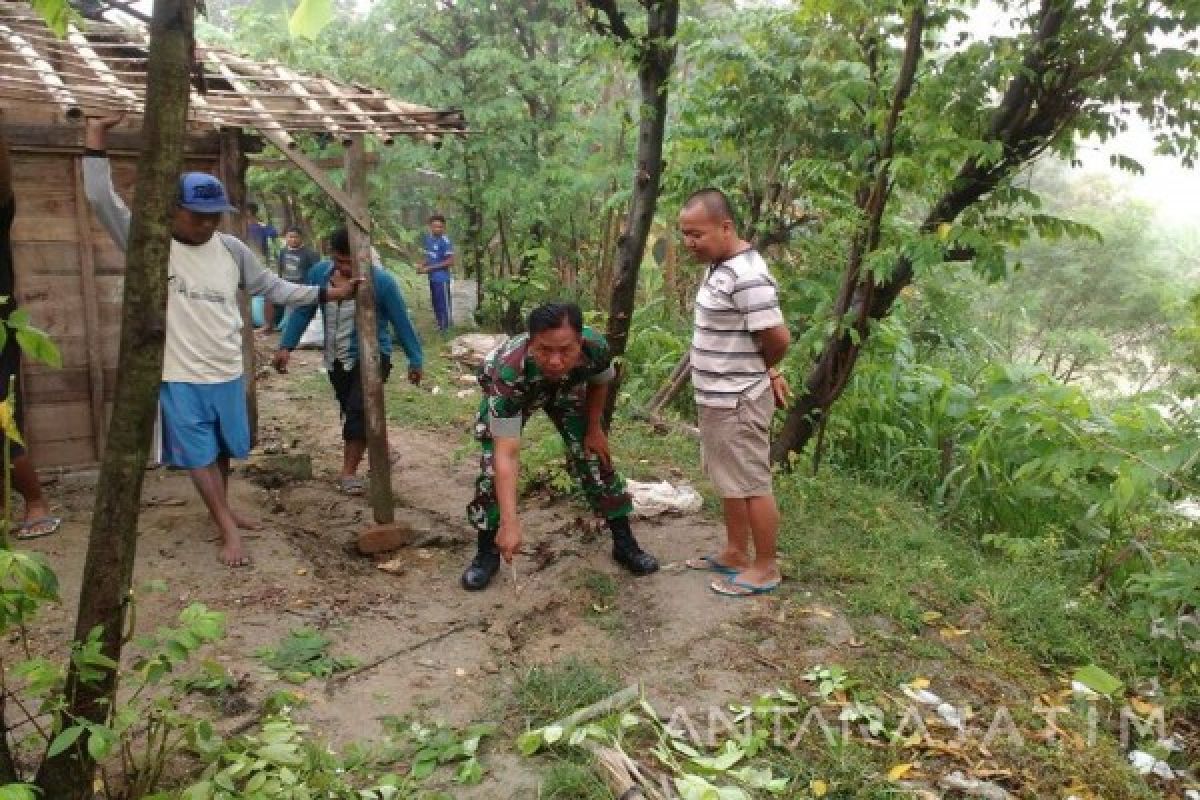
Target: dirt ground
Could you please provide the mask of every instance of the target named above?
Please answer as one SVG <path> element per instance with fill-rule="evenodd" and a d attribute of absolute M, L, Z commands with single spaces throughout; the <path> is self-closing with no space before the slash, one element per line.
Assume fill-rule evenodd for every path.
<path fill-rule="evenodd" d="M 303 687 L 311 702 L 296 715 L 334 745 L 379 736 L 378 717 L 411 712 L 457 724 L 496 718 L 513 681 L 529 667 L 575 656 L 611 667 L 625 682 L 641 681 L 656 703 L 698 710 L 749 698 L 776 685 L 769 655 L 779 646 L 744 623 L 780 614 L 779 598 L 735 599 L 717 597 L 707 589 L 710 576 L 682 569 L 682 558 L 709 551 L 723 534 L 716 521 L 697 516 L 640 522 L 635 527 L 644 546 L 659 557 L 665 568 L 654 576 L 633 579 L 610 561 L 606 532 L 597 533 L 566 501 L 525 513 L 526 556 L 520 559 L 520 592 L 507 571 L 485 592 L 467 593 L 458 586 L 459 575 L 472 553 L 474 535 L 462 515 L 473 485 L 473 458 L 455 460 L 446 436 L 393 425 L 388 433 L 397 459 L 392 479 L 399 498 L 434 521 L 426 545 L 399 553 L 406 563 L 401 574 L 388 574 L 356 552 L 353 542 L 371 517 L 365 498 L 345 498 L 333 488 L 341 444 L 332 392 L 311 392 L 318 354 L 298 351 L 289 376 L 270 375 L 259 385 L 263 443 L 311 455 L 315 478 L 266 489 L 239 468 L 230 487 L 234 506 L 261 516 L 266 529 L 248 540 L 256 566 L 232 571 L 217 564 L 213 529 L 185 474 L 155 468 L 145 478 L 135 585 L 162 579 L 169 591 L 139 595 L 138 628 L 145 631 L 172 619 L 184 606 L 197 601 L 228 613 L 228 635 L 216 655 L 234 675 L 246 676 L 248 710 L 223 721 L 233 728 L 270 692 L 289 687 L 265 676 L 253 653 L 301 625 L 320 627 L 334 640 L 333 651 L 375 666 L 324 686 L 316 680 Z M 36 633 L 47 651 L 61 650 L 71 632 L 91 515 L 94 475 L 65 476 L 48 487 L 52 503 L 67 519 L 60 534 L 30 544 L 56 568 L 63 588 L 62 604 L 47 611 Z M 537 797 L 537 775 L 532 765 L 495 748 L 484 784 L 456 796 L 497 799 Z M 597 613 L 583 582 L 591 572 L 612 575 L 618 588 L 614 608 Z M 846 631 L 829 630 L 834 641 Z"/>

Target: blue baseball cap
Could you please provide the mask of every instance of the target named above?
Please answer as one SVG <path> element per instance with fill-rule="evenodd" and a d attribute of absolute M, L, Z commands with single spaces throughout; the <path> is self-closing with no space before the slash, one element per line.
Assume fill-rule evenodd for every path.
<path fill-rule="evenodd" d="M 199 172 L 189 172 L 181 175 L 179 185 L 179 205 L 183 208 L 199 213 L 212 213 L 233 212 L 238 210 L 229 203 L 225 188 L 219 179 L 209 173 Z"/>

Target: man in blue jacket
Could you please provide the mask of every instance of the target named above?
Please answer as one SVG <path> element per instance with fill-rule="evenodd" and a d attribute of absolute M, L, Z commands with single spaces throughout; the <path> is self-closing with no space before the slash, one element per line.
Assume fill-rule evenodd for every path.
<path fill-rule="evenodd" d="M 324 335 L 324 363 L 339 403 L 343 420 L 344 458 L 338 486 L 346 494 L 363 494 L 364 482 L 356 474 L 367 448 L 365 415 L 358 357 L 358 334 L 355 321 L 355 300 L 326 302 L 322 308 Z M 391 367 L 392 337 L 389 333 L 389 325 L 409 361 L 408 380 L 416 386 L 421 381 L 423 360 L 421 344 L 409 318 L 405 302 L 395 278 L 378 264 L 372 267 L 378 314 L 378 338 L 383 380 L 387 380 Z M 331 259 L 320 262 L 308 272 L 307 283 L 318 286 L 346 284 L 352 280 L 354 263 L 347 230 L 343 228 L 334 233 L 331 239 Z M 315 306 L 295 307 L 285 323 L 279 349 L 272 360 L 277 371 L 286 372 L 291 351 L 298 345 L 315 312 Z"/>

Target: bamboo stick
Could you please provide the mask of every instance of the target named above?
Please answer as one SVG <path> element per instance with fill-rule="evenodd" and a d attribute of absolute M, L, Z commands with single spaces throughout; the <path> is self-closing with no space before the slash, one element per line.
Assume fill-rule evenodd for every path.
<path fill-rule="evenodd" d="M 297 147 L 295 142 L 262 104 L 250 97 L 247 101 L 261 119 L 261 123 L 268 129 L 276 133 L 287 149 L 291 149 Z M 207 55 L 211 62 L 215 64 L 222 75 L 228 80 L 235 90 L 239 90 L 244 87 L 244 83 L 225 65 L 218 58 L 214 61 L 215 55 L 211 50 Z"/>
<path fill-rule="evenodd" d="M 381 140 L 386 145 L 390 146 L 393 142 L 392 136 L 384 131 L 378 124 L 362 113 L 361 108 L 353 101 L 343 97 L 339 96 L 339 91 L 335 84 L 327 79 L 321 78 L 321 82 L 330 90 L 331 94 L 335 95 L 335 99 L 351 111 L 363 118 L 369 130 Z"/>
<path fill-rule="evenodd" d="M 108 66 L 90 46 L 88 41 L 76 27 L 72 26 L 68 29 L 67 39 L 74 47 L 75 51 L 87 66 L 91 67 L 100 80 L 119 96 L 128 101 L 138 102 L 136 96 L 115 77 Z"/>
<path fill-rule="evenodd" d="M 330 133 L 340 138 L 344 146 L 351 142 L 351 138 L 344 133 L 336 121 L 329 115 L 325 111 L 320 104 L 309 95 L 304 86 L 299 81 L 301 77 L 283 67 L 277 65 L 276 69 L 280 76 L 293 78 L 293 82 L 288 84 L 292 91 L 303 96 L 305 103 L 312 112 L 318 115 L 325 124 Z"/>
<path fill-rule="evenodd" d="M 0 34 L 20 57 L 24 58 L 44 82 L 51 95 L 68 116 L 80 116 L 80 111 L 73 95 L 49 63 L 45 61 L 32 45 L 13 29 L 0 22 Z"/>

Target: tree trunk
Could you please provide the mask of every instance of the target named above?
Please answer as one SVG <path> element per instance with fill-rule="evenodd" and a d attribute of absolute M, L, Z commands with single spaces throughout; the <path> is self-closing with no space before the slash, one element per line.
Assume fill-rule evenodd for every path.
<path fill-rule="evenodd" d="M 75 638 L 84 641 L 93 629 L 100 628 L 103 654 L 119 662 L 125 614 L 135 558 L 139 503 L 161 382 L 166 320 L 167 265 L 170 246 L 169 216 L 175 200 L 184 150 L 194 18 L 194 0 L 155 0 L 150 35 L 142 150 L 139 163 L 125 273 L 117 385 L 106 447 L 100 472 L 84 570 Z M 44 797 L 59 800 L 84 800 L 92 796 L 94 763 L 84 746 L 84 736 L 77 744 L 42 764 L 36 779 Z M 83 683 L 75 664 L 70 665 L 67 679 L 68 717 L 105 723 L 115 702 L 117 675 L 112 671 L 96 682 Z"/>
<path fill-rule="evenodd" d="M 469 145 L 464 145 L 463 156 L 467 201 L 465 210 L 466 224 L 464 248 L 470 261 L 465 265 L 467 274 L 474 274 L 476 282 L 476 319 L 478 320 L 484 302 L 485 284 L 484 263 L 486 255 L 486 243 L 484 239 L 484 209 L 479 194 L 477 173 L 468 150 Z"/>
<path fill-rule="evenodd" d="M 640 97 L 639 128 L 632 200 L 626 224 L 618 241 L 618 260 L 609 308 L 609 316 L 606 334 L 612 357 L 620 364 L 626 349 L 636 298 L 639 270 L 656 210 L 664 164 L 662 154 L 668 103 L 668 82 L 677 50 L 674 41 L 679 15 L 679 0 L 657 0 L 647 3 L 647 33 L 640 43 L 638 65 Z M 604 416 L 604 428 L 609 429 L 624 370 L 621 366 L 608 394 Z"/>

